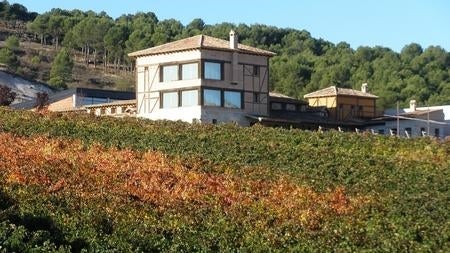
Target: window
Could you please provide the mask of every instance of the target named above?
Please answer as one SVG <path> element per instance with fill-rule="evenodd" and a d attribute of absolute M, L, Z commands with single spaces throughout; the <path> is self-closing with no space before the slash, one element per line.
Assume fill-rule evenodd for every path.
<path fill-rule="evenodd" d="M 114 107 L 113 106 L 110 110 L 111 114 L 116 114 L 116 108 Z"/>
<path fill-rule="evenodd" d="M 222 80 L 222 65 L 221 63 L 209 62 L 205 62 L 204 65 L 204 77 L 205 79 L 218 80 Z"/>
<path fill-rule="evenodd" d="M 128 108 L 124 106 L 122 107 L 121 108 L 121 113 L 125 113 L 127 109 Z"/>
<path fill-rule="evenodd" d="M 275 103 L 271 103 L 271 109 L 274 110 L 282 110 L 282 105 L 281 103 L 277 103 L 273 102 Z"/>
<path fill-rule="evenodd" d="M 253 74 L 254 76 L 258 76 L 259 74 L 259 66 L 254 66 L 253 69 Z"/>
<path fill-rule="evenodd" d="M 426 136 L 427 133 L 424 127 L 421 127 L 420 130 L 420 135 L 422 136 Z"/>
<path fill-rule="evenodd" d="M 435 137 L 439 137 L 440 133 L 439 128 L 435 128 L 435 135 L 434 133 Z"/>
<path fill-rule="evenodd" d="M 259 74 L 259 66 L 251 65 L 244 65 L 244 75 L 247 76 L 258 76 Z"/>
<path fill-rule="evenodd" d="M 198 105 L 198 90 L 184 90 L 186 91 L 181 91 L 181 106 L 185 107 L 186 106 L 193 106 Z"/>
<path fill-rule="evenodd" d="M 241 92 L 233 91 L 224 91 L 224 107 L 229 108 L 238 108 L 238 109 L 242 107 L 242 99 Z"/>
<path fill-rule="evenodd" d="M 386 134 L 385 133 L 384 129 L 378 129 L 378 134 L 382 135 Z"/>
<path fill-rule="evenodd" d="M 390 134 L 393 135 L 397 135 L 397 128 L 391 128 L 390 130 Z"/>
<path fill-rule="evenodd" d="M 405 133 L 407 133 L 407 136 L 411 136 L 412 132 L 412 129 L 410 127 L 406 127 L 408 128 L 405 128 Z"/>
<path fill-rule="evenodd" d="M 307 109 L 306 105 L 301 105 L 300 108 L 301 113 L 302 112 L 306 111 L 306 107 Z"/>
<path fill-rule="evenodd" d="M 261 94 L 256 92 L 255 92 L 253 97 L 254 103 L 260 103 L 261 101 Z"/>
<path fill-rule="evenodd" d="M 104 108 L 100 108 L 100 114 L 102 115 L 106 114 L 106 109 Z"/>
<path fill-rule="evenodd" d="M 181 65 L 182 73 L 182 80 L 187 80 L 198 79 L 198 63 L 191 63 L 187 64 L 183 64 Z"/>
<path fill-rule="evenodd" d="M 164 92 L 163 95 L 162 99 L 163 101 L 162 108 L 173 108 L 178 107 L 178 92 Z"/>
<path fill-rule="evenodd" d="M 289 111 L 296 111 L 296 106 L 297 105 L 293 104 L 288 103 L 287 105 L 286 103 L 286 110 Z"/>
<path fill-rule="evenodd" d="M 220 90 L 208 89 L 204 89 L 203 94 L 203 105 L 208 106 L 221 106 L 221 92 Z"/>
<path fill-rule="evenodd" d="M 162 69 L 162 82 L 166 82 L 175 81 L 179 79 L 178 76 L 178 65 L 169 65 L 167 66 L 163 66 Z"/>

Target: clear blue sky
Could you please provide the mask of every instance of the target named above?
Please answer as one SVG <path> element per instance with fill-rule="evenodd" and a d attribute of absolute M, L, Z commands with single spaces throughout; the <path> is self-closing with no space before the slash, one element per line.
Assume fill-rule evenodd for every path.
<path fill-rule="evenodd" d="M 27 7 L 31 11 L 42 13 L 53 8 L 91 10 L 98 12 L 104 11 L 114 18 L 126 13 L 145 12 L 154 12 L 160 20 L 174 18 L 186 25 L 195 18 L 201 18 L 208 24 L 213 24 L 225 22 L 253 24 L 258 23 L 287 28 L 304 29 L 310 32 L 313 37 L 326 39 L 334 43 L 346 40 L 354 49 L 361 45 L 372 46 L 378 45 L 389 47 L 396 51 L 400 51 L 403 46 L 412 42 L 417 42 L 425 48 L 431 45 L 439 45 L 450 52 L 450 0 L 308 0 L 205 0 L 88 0 L 10 0 L 10 3 L 19 3 Z"/>

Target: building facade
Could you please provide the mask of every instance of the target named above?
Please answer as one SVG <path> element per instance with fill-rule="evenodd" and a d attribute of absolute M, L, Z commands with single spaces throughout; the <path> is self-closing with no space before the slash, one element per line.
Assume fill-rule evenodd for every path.
<path fill-rule="evenodd" d="M 102 104 L 115 104 L 115 102 L 126 101 L 127 104 L 131 100 L 135 101 L 135 93 L 133 92 L 109 90 L 82 88 L 73 88 L 50 94 L 48 97 L 47 106 L 47 110 L 56 112 L 83 111 L 88 106 Z M 12 107 L 18 109 L 32 109 L 36 107 L 36 101 L 29 101 L 13 105 Z"/>
<path fill-rule="evenodd" d="M 376 117 L 378 114 L 376 108 L 376 101 L 378 97 L 372 94 L 367 91 L 367 85 L 366 83 L 361 86 L 361 91 L 347 88 L 340 88 L 335 86 L 331 86 L 327 88 L 310 93 L 305 95 L 304 98 L 308 100 L 309 106 L 314 107 L 325 107 L 328 111 L 328 117 L 334 120 L 343 122 L 358 119 L 368 119 Z"/>
<path fill-rule="evenodd" d="M 445 138 L 446 136 L 450 136 L 450 105 L 425 107 L 416 107 L 416 100 L 410 100 L 410 108 L 400 108 L 398 111 L 394 108 L 385 110 L 384 116 L 369 123 L 366 129 L 371 130 L 376 133 L 386 135 L 396 135 L 404 137 L 414 137 L 431 136 L 439 138 Z"/>
<path fill-rule="evenodd" d="M 238 43 L 237 35 L 231 30 L 229 41 L 219 39 L 204 35 L 200 35 L 128 54 L 136 59 L 136 78 L 137 116 L 157 120 L 179 120 L 189 122 L 217 123 L 224 122 L 235 122 L 245 126 L 250 123 L 246 115 L 268 115 L 269 99 L 269 59 L 274 53 Z"/>

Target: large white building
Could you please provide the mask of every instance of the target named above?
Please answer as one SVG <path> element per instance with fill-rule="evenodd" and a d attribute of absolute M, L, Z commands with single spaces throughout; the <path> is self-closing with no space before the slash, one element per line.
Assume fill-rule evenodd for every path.
<path fill-rule="evenodd" d="M 399 128 L 398 134 L 401 136 L 417 137 L 424 136 L 432 136 L 440 138 L 445 138 L 446 136 L 450 136 L 450 105 L 423 107 L 416 107 L 416 100 L 410 100 L 410 108 L 399 108 L 398 113 L 396 108 L 386 110 L 382 119 L 378 122 L 375 120 L 373 124 L 368 126 L 366 129 L 370 129 L 380 134 L 384 134 L 388 135 L 397 134 L 397 128 Z"/>
<path fill-rule="evenodd" d="M 136 79 L 137 116 L 157 120 L 161 119 L 211 123 L 228 122 L 235 122 L 241 125 L 250 125 L 248 115 L 269 116 L 269 59 L 274 53 L 264 50 L 244 45 L 238 43 L 237 35 L 231 30 L 228 41 L 204 35 L 199 35 L 139 51 L 128 54 L 136 60 Z"/>

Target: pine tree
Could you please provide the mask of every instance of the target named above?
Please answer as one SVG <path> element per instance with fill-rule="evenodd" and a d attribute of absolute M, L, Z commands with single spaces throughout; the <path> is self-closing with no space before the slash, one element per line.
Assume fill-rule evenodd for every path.
<path fill-rule="evenodd" d="M 63 89 L 67 88 L 67 82 L 72 79 L 72 71 L 74 64 L 71 58 L 69 53 L 66 49 L 62 49 L 57 55 L 52 63 L 52 67 L 50 73 L 50 78 L 49 83 L 54 87 L 59 89 Z"/>

